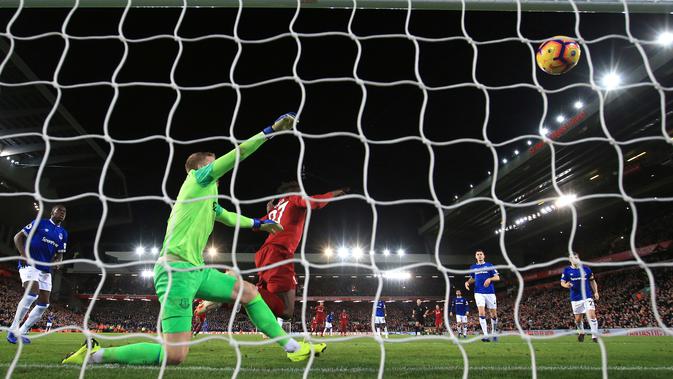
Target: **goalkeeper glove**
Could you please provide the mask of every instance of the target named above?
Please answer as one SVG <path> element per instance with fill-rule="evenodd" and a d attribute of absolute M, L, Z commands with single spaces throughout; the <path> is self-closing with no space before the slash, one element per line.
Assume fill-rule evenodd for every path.
<path fill-rule="evenodd" d="M 274 221 L 266 219 L 266 220 L 253 219 L 253 224 L 252 229 L 256 231 L 259 230 L 272 234 L 283 231 L 284 230 L 282 226 Z"/>
<path fill-rule="evenodd" d="M 274 121 L 273 125 L 266 127 L 263 131 L 264 134 L 268 136 L 274 132 L 292 129 L 296 121 L 296 113 L 290 112 L 279 117 Z"/>

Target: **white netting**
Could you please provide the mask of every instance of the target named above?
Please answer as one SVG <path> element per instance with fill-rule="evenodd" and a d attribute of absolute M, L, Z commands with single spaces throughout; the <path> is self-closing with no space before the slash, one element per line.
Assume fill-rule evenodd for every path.
<path fill-rule="evenodd" d="M 450 205 L 443 204 L 435 189 L 435 148 L 461 144 L 475 144 L 489 148 L 493 158 L 493 177 L 498 178 L 502 156 L 497 149 L 517 141 L 542 140 L 550 148 L 552 184 L 558 196 L 564 195 L 557 181 L 556 146 L 570 146 L 588 142 L 603 142 L 612 145 L 619 161 L 618 180 L 619 194 L 594 194 L 578 197 L 576 201 L 616 198 L 628 203 L 633 215 L 630 236 L 630 246 L 634 260 L 609 263 L 591 263 L 590 266 L 639 266 L 647 273 L 650 288 L 656 288 L 651 267 L 671 267 L 670 263 L 646 264 L 636 252 L 637 204 L 645 202 L 671 202 L 671 197 L 632 198 L 624 188 L 624 148 L 636 143 L 656 141 L 672 144 L 666 129 L 666 92 L 673 88 L 662 86 L 653 72 L 649 58 L 643 47 L 656 42 L 636 38 L 631 34 L 629 4 L 622 1 L 626 35 L 611 34 L 594 39 L 583 39 L 577 3 L 570 2 L 575 18 L 575 35 L 582 45 L 584 56 L 588 63 L 590 84 L 576 83 L 552 91 L 539 84 L 535 62 L 535 48 L 542 40 L 530 40 L 521 32 L 522 2 L 516 1 L 517 36 L 498 40 L 478 41 L 471 36 L 466 24 L 466 2 L 460 2 L 462 35 L 442 38 L 417 37 L 410 30 L 413 2 L 406 3 L 405 34 L 358 36 L 351 27 L 358 12 L 357 1 L 352 1 L 347 32 L 300 33 L 294 28 L 302 10 L 302 2 L 298 0 L 287 32 L 259 40 L 243 40 L 238 33 L 244 2 L 240 1 L 232 35 L 221 34 L 190 38 L 179 35 L 189 2 L 184 1 L 172 34 L 130 39 L 124 33 L 124 23 L 134 4 L 129 0 L 119 21 L 117 35 L 93 36 L 77 36 L 68 33 L 69 23 L 81 6 L 77 0 L 62 24 L 61 31 L 28 36 L 17 36 L 12 28 L 24 11 L 24 1 L 20 2 L 6 28 L 0 35 L 9 41 L 9 49 L 0 66 L 1 75 L 12 57 L 16 41 L 30 41 L 57 36 L 65 43 L 51 80 L 38 80 L 16 83 L 2 82 L 0 86 L 11 87 L 43 85 L 54 89 L 56 96 L 41 133 L 17 133 L 2 135 L 3 139 L 30 137 L 40 137 L 45 143 L 45 157 L 38 168 L 34 192 L 2 193 L 1 196 L 32 196 L 40 203 L 39 218 L 44 216 L 44 202 L 65 202 L 93 196 L 100 200 L 102 214 L 93 245 L 95 260 L 73 259 L 65 263 L 93 263 L 101 269 L 102 277 L 85 314 L 85 324 L 77 326 L 91 342 L 91 337 L 109 340 L 118 340 L 141 335 L 133 334 L 113 337 L 97 334 L 89 329 L 88 322 L 104 284 L 108 268 L 153 265 L 153 260 L 131 262 L 117 265 L 104 264 L 99 249 L 101 234 L 108 214 L 109 204 L 153 200 L 174 203 L 166 188 L 173 159 L 183 160 L 175 155 L 175 145 L 189 145 L 215 140 L 241 143 L 234 136 L 234 128 L 243 96 L 240 91 L 282 81 L 295 81 L 301 89 L 301 98 L 298 114 L 300 120 L 306 99 L 306 84 L 346 82 L 358 85 L 362 95 L 357 121 L 357 133 L 340 131 L 324 134 L 313 134 L 309 125 L 287 133 L 299 142 L 299 158 L 296 168 L 296 177 L 301 178 L 307 140 L 346 137 L 355 139 L 363 145 L 365 153 L 364 166 L 362 172 L 363 194 L 348 194 L 344 199 L 360 199 L 370 206 L 373 219 L 369 246 L 376 247 L 378 219 L 377 206 L 424 204 L 437 208 L 439 232 L 434 245 L 434 263 L 406 264 L 399 269 L 406 270 L 428 266 L 442 273 L 446 287 L 445 300 L 449 299 L 451 286 L 450 275 L 465 275 L 470 271 L 447 268 L 442 262 L 440 245 L 445 227 L 445 212 L 476 202 L 490 202 L 499 208 L 502 226 L 499 232 L 499 245 L 506 263 L 495 268 L 512 271 L 516 275 L 518 292 L 514 308 L 514 318 L 518 335 L 527 343 L 531 359 L 531 375 L 537 378 L 536 357 L 532 340 L 554 337 L 529 336 L 522 327 L 519 318 L 519 310 L 524 288 L 523 273 L 564 262 L 565 257 L 518 268 L 510 259 L 505 241 L 505 226 L 509 224 L 506 208 L 522 208 L 534 206 L 540 201 L 555 201 L 555 196 L 523 203 L 502 201 L 496 194 L 496 179 L 490 183 L 490 196 L 468 198 Z M 524 88 L 539 91 L 543 106 L 540 128 L 547 117 L 548 95 L 585 86 L 597 95 L 599 102 L 600 125 L 604 136 L 579 139 L 567 142 L 554 140 L 543 134 L 526 134 L 501 142 L 490 141 L 488 134 L 490 91 Z M 630 42 L 641 56 L 647 76 L 645 81 L 618 87 L 624 89 L 648 86 L 656 90 L 659 96 L 661 135 L 644 137 L 623 141 L 613 138 L 604 118 L 606 90 L 596 77 L 592 61 L 591 46 L 608 39 L 620 39 Z M 389 145 L 408 141 L 420 142 L 427 148 L 430 159 L 428 181 L 431 197 L 384 201 L 370 195 L 368 180 L 371 145 Z M 46 198 L 40 191 L 40 183 L 52 143 L 96 138 L 108 145 L 110 149 L 99 180 L 98 191 L 60 199 Z M 165 141 L 169 147 L 169 159 L 162 182 L 162 196 L 143 196 L 116 198 L 105 195 L 104 186 L 116 146 L 123 144 L 136 144 L 154 140 Z M 367 101 L 368 87 L 388 88 L 402 85 L 415 86 L 422 92 L 423 101 L 418 121 L 418 135 L 385 140 L 375 140 L 365 135 L 362 118 Z M 473 88 L 481 91 L 486 101 L 481 138 L 463 138 L 446 141 L 435 141 L 426 137 L 425 114 L 429 92 Z M 129 140 L 113 139 L 108 126 L 122 88 L 139 86 L 172 89 L 176 96 L 168 116 L 164 134 Z M 230 87 L 236 94 L 236 104 L 229 128 L 230 137 L 212 136 L 196 140 L 178 140 L 171 137 L 173 118 L 184 91 L 196 91 Z M 57 137 L 48 133 L 48 126 L 58 108 L 64 89 L 85 88 L 89 86 L 109 86 L 114 94 L 108 108 L 102 134 L 85 134 L 68 137 Z M 222 39 L 236 43 L 237 52 L 229 71 L 229 81 L 201 87 L 185 87 L 178 84 L 175 75 L 185 44 L 209 39 Z M 59 75 L 68 53 L 71 41 L 96 41 L 102 40 L 120 41 L 123 45 L 123 52 L 110 81 L 70 84 L 59 83 Z M 413 43 L 415 55 L 415 80 L 384 82 L 365 80 L 358 75 L 364 40 L 403 39 Z M 471 81 L 443 86 L 432 86 L 425 84 L 419 68 L 420 43 L 437 43 L 460 41 L 467 42 L 474 52 Z M 351 77 L 307 80 L 299 74 L 298 67 L 302 54 L 302 38 L 321 38 L 344 37 L 353 41 L 357 49 Z M 481 46 L 509 42 L 523 42 L 530 51 L 532 82 L 495 87 L 483 84 L 477 76 L 477 57 Z M 237 84 L 235 73 L 243 46 L 269 43 L 289 36 L 296 42 L 297 52 L 292 69 L 292 76 L 279 77 L 250 84 Z M 119 82 L 118 77 L 128 59 L 129 45 L 162 39 L 178 42 L 178 51 L 172 63 L 170 83 L 146 82 Z M 311 262 L 306 257 L 307 242 L 304 238 L 294 261 L 303 267 L 304 281 L 302 312 L 303 332 L 309 340 L 314 339 L 307 330 L 307 301 L 311 268 L 324 269 L 343 267 L 363 268 L 379 279 L 373 307 L 381 297 L 384 283 L 383 271 L 372 254 L 369 263 L 340 263 L 319 264 Z M 233 239 L 231 265 L 208 265 L 220 269 L 230 269 L 244 277 L 260 270 L 254 269 L 240 269 L 236 259 L 239 229 L 237 225 Z M 241 341 L 230 335 L 224 338 L 235 348 L 237 360 L 232 376 L 238 375 L 242 362 L 241 346 L 274 343 Z M 386 359 L 386 343 L 405 343 L 411 339 L 385 340 L 379 335 L 373 335 L 380 348 L 379 378 L 383 376 Z M 463 378 L 469 375 L 469 356 L 450 328 L 450 335 L 441 337 L 456 344 L 463 358 Z M 673 333 L 662 321 L 653 289 L 650 297 L 652 310 L 659 327 L 669 335 Z M 577 208 L 571 202 L 572 225 L 567 252 L 572 252 L 578 221 Z M 269 200 L 274 197 L 246 200 L 219 195 L 234 204 L 237 212 L 241 214 L 241 206 Z M 607 377 L 608 357 L 603 341 L 599 339 L 603 377 Z M 11 377 L 24 348 L 20 343 L 6 376 Z M 231 175 L 230 192 L 233 193 L 239 168 L 237 164 Z M 311 357 L 303 372 L 304 378 L 309 375 L 313 362 Z M 331 338 L 330 342 L 346 341 L 357 337 Z M 444 306 L 445 324 L 449 325 L 447 301 Z M 231 333 L 235 316 L 233 312 L 228 324 Z M 305 232 L 309 229 L 311 213 L 309 208 Z M 2 257 L 0 261 L 14 261 L 14 257 Z M 81 368 L 80 377 L 84 377 L 87 365 Z M 150 339 L 163 343 L 161 335 Z M 302 196 L 308 196 L 302 183 Z M 73 327 L 59 327 L 52 332 Z M 163 363 L 160 376 L 166 371 Z"/>

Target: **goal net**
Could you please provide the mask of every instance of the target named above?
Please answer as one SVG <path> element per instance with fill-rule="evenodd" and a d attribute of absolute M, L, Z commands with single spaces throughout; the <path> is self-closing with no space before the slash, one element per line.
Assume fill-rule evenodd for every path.
<path fill-rule="evenodd" d="M 68 250 L 64 263 L 49 262 L 62 289 L 52 301 L 62 319 L 48 332 L 41 328 L 36 339 L 71 330 L 106 345 L 127 343 L 130 337 L 167 344 L 160 330 L 161 312 L 152 285 L 152 271 L 160 251 L 166 223 L 184 177 L 183 163 L 193 151 L 227 152 L 287 112 L 297 112 L 297 127 L 280 133 L 220 180 L 218 202 L 236 214 L 260 216 L 268 203 L 283 197 L 274 190 L 283 181 L 298 180 L 300 197 L 351 186 L 347 195 L 326 200 L 325 214 L 309 207 L 297 252 L 270 266 L 255 267 L 255 251 L 263 242 L 236 223 L 232 228 L 216 228 L 204 254 L 206 265 L 253 283 L 261 272 L 294 262 L 298 283 L 295 317 L 282 327 L 299 340 L 343 345 L 365 338 L 377 344 L 364 367 L 327 365 L 324 373 L 392 375 L 389 348 L 426 341 L 451 349 L 451 363 L 418 369 L 421 374 L 483 375 L 500 369 L 534 377 L 543 370 L 589 370 L 606 378 L 610 372 L 609 338 L 640 333 L 671 336 L 671 208 L 673 197 L 670 130 L 673 50 L 672 4 L 658 1 L 382 1 L 185 1 L 59 1 L 21 0 L 0 3 L 0 157 L 1 199 L 9 211 L 24 201 L 36 202 L 32 219 L 48 218 L 52 204 L 72 206 L 68 219 L 77 255 Z M 598 337 L 599 366 L 541 364 L 536 344 L 576 336 L 567 290 L 561 295 L 557 280 L 574 252 L 580 255 L 579 267 L 594 270 L 603 300 L 595 296 L 600 331 L 586 332 Z M 459 289 L 472 302 L 472 288 L 466 288 L 478 249 L 501 275 L 496 292 L 499 326 L 497 335 L 525 345 L 525 361 L 505 355 L 484 366 L 473 346 L 483 337 L 473 303 L 466 338 L 456 328 L 451 301 Z M 206 331 L 220 324 L 224 332 L 189 341 L 191 347 L 214 340 L 226 341 L 236 353 L 227 375 L 245 374 L 249 346 L 273 345 L 277 340 L 239 338 L 253 326 L 231 307 L 214 314 Z M 535 56 L 541 43 L 562 34 L 578 41 L 582 56 L 576 68 L 556 77 L 538 69 Z M 311 321 L 318 300 L 326 301 L 337 332 L 341 309 L 366 314 L 339 337 L 312 332 Z M 432 331 L 436 304 L 442 323 L 434 333 L 416 336 L 411 303 L 419 297 Z M 20 341 L 5 365 L 7 378 L 22 370 L 41 370 L 26 357 L 29 347 Z M 114 325 L 126 307 L 152 316 L 153 323 L 134 322 L 133 333 L 112 335 L 105 332 L 132 329 Z M 615 311 L 617 291 L 640 305 L 637 312 L 625 311 L 622 321 L 602 315 L 602 309 Z M 376 320 L 378 301 L 386 301 L 390 340 Z M 309 376 L 329 353 L 287 371 Z M 14 235 L 13 226 L 30 222 L 11 220 L 1 232 Z M 20 259 L 9 252 L 0 258 L 9 267 Z M 581 276 L 582 293 L 586 294 L 589 278 Z M 89 363 L 78 372 L 81 378 L 94 367 Z M 167 373 L 167 359 L 154 374 Z"/>

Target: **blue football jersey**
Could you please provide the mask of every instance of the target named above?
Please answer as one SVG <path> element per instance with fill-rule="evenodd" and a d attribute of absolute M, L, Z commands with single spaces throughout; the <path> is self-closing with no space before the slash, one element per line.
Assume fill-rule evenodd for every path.
<path fill-rule="evenodd" d="M 590 284 L 590 279 L 593 278 L 593 274 L 590 268 L 586 266 L 583 267 L 584 271 L 584 276 L 586 297 L 582 297 L 582 288 L 581 284 L 582 278 L 582 273 L 579 268 L 574 268 L 571 266 L 567 266 L 564 270 L 561 277 L 561 280 L 572 283 L 574 285 L 569 289 L 570 295 L 570 301 L 579 301 L 588 298 L 592 298 L 593 295 Z"/>
<path fill-rule="evenodd" d="M 470 270 L 475 270 L 469 274 L 475 281 L 474 292 L 482 294 L 495 294 L 494 284 L 490 282 L 489 286 L 484 286 L 485 280 L 499 274 L 498 273 L 491 263 L 486 262 L 482 264 L 474 264 L 470 266 Z"/>
<path fill-rule="evenodd" d="M 451 312 L 457 315 L 464 316 L 468 313 L 469 309 L 468 302 L 466 298 L 461 297 L 457 297 L 452 299 L 451 306 Z"/>
<path fill-rule="evenodd" d="M 377 303 L 375 315 L 377 317 L 385 317 L 385 302 L 380 300 Z"/>
<path fill-rule="evenodd" d="M 334 315 L 333 313 L 329 313 L 326 318 L 326 321 L 329 323 L 333 323 L 334 321 Z"/>
<path fill-rule="evenodd" d="M 67 244 L 68 234 L 65 229 L 57 225 L 50 219 L 41 219 L 38 224 L 29 245 L 29 250 L 26 250 L 27 254 L 33 259 L 40 262 L 51 262 L 57 253 L 65 253 Z M 30 236 L 31 229 L 35 228 L 35 220 L 21 230 L 26 237 Z M 51 272 L 51 267 L 42 265 L 36 263 L 35 267 L 44 272 Z M 25 261 L 19 261 L 19 267 L 25 265 Z M 28 241 L 25 243 L 28 245 Z"/>

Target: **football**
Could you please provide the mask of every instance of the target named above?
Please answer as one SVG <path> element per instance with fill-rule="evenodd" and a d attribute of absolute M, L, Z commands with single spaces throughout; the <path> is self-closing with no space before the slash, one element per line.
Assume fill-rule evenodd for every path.
<path fill-rule="evenodd" d="M 545 72 L 552 75 L 559 75 L 567 72 L 576 66 L 579 61 L 581 54 L 581 49 L 579 44 L 572 38 L 564 36 L 555 36 L 542 43 L 537 50 L 536 57 L 537 65 Z"/>

